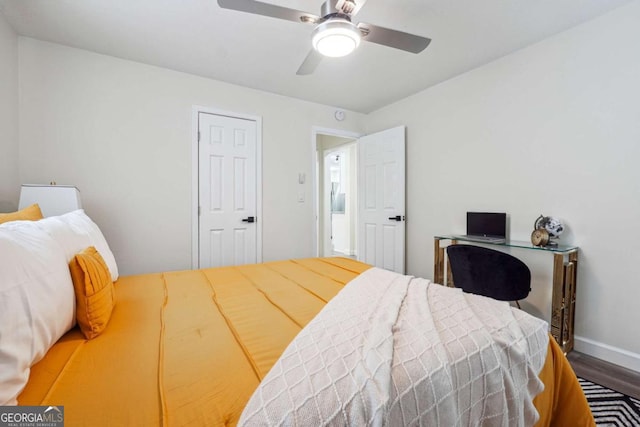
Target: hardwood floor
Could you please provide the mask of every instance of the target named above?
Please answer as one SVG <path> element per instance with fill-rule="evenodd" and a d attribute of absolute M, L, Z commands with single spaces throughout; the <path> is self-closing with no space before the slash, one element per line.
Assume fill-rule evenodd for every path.
<path fill-rule="evenodd" d="M 640 399 L 640 373 L 607 362 L 572 350 L 567 357 L 577 376 L 623 393 L 638 399 Z"/>

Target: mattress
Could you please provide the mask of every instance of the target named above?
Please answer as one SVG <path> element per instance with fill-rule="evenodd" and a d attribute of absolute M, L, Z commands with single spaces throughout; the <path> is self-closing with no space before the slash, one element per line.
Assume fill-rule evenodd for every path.
<path fill-rule="evenodd" d="M 19 405 L 49 405 L 65 407 L 65 420 L 67 426 L 162 425 L 235 425 L 250 397 L 292 340 L 347 283 L 371 266 L 347 258 L 311 258 L 241 266 L 121 277 L 116 283 L 117 300 L 108 328 L 94 340 L 86 341 L 78 329 L 72 329 L 50 349 L 44 358 L 32 367 L 29 382 L 18 399 Z M 546 388 L 534 401 L 541 418 L 539 425 L 577 425 L 589 425 L 592 420 L 587 404 L 568 362 L 555 343 L 550 341 L 545 364 L 540 374 Z"/>

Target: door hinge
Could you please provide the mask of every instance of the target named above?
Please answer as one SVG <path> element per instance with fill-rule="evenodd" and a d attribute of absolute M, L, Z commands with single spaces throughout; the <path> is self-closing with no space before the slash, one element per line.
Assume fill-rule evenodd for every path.
<path fill-rule="evenodd" d="M 200 137 L 201 139 L 200 132 L 201 131 L 198 131 L 197 136 L 197 141 L 200 142 Z"/>
<path fill-rule="evenodd" d="M 198 206 L 198 216 L 201 216 L 201 206 Z"/>

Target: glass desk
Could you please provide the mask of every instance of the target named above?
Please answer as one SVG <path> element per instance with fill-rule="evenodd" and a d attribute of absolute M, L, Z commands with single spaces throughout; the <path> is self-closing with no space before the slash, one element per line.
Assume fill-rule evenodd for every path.
<path fill-rule="evenodd" d="M 550 333 L 566 354 L 573 349 L 574 341 L 574 324 L 577 278 L 578 246 L 564 245 L 542 247 L 534 246 L 530 242 L 509 240 L 502 243 L 480 242 L 454 235 L 436 235 L 434 239 L 434 282 L 453 287 L 454 283 L 446 256 L 445 246 L 440 245 L 442 241 L 449 241 L 449 244 L 456 244 L 460 242 L 466 242 L 483 245 L 509 247 L 548 252 L 553 255 L 553 278 L 552 291 Z"/>

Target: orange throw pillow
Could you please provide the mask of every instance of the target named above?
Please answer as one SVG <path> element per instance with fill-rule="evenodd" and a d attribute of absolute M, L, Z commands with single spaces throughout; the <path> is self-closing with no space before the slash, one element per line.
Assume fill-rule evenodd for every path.
<path fill-rule="evenodd" d="M 75 256 L 69 264 L 77 302 L 76 317 L 81 330 L 87 339 L 93 339 L 103 332 L 109 321 L 115 302 L 115 295 L 113 282 L 107 266 L 102 257 L 92 245 Z"/>
<path fill-rule="evenodd" d="M 34 204 L 16 212 L 6 213 L 0 213 L 0 224 L 11 221 L 24 220 L 36 221 L 44 218 L 38 204 Z"/>

